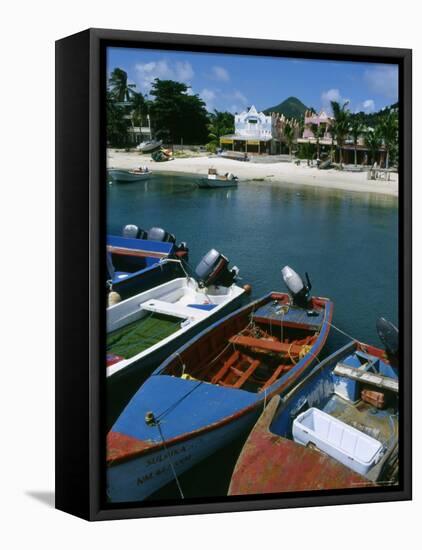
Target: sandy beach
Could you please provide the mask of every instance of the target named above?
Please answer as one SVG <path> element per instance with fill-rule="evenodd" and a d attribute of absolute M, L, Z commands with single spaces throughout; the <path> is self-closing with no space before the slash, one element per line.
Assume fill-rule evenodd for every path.
<path fill-rule="evenodd" d="M 367 172 L 349 172 L 332 169 L 326 170 L 319 170 L 315 167 L 310 167 L 305 164 L 298 166 L 292 162 L 256 163 L 252 162 L 241 162 L 234 160 L 205 156 L 200 156 L 185 158 L 177 158 L 168 162 L 158 163 L 153 161 L 149 155 L 142 155 L 137 152 L 126 152 L 109 149 L 107 153 L 108 159 L 108 168 L 132 169 L 141 165 L 146 165 L 154 172 L 175 172 L 189 174 L 205 175 L 210 167 L 216 168 L 219 173 L 233 172 L 241 181 L 253 180 L 263 182 L 297 184 L 349 191 L 381 194 L 398 197 L 398 174 L 394 173 L 390 174 L 390 181 L 378 180 L 367 180 Z"/>

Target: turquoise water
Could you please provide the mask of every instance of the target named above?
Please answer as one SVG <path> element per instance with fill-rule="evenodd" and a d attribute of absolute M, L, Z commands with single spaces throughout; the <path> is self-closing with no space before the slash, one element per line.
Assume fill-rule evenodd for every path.
<path fill-rule="evenodd" d="M 376 319 L 381 315 L 398 324 L 398 199 L 379 195 L 327 190 L 305 186 L 251 182 L 240 183 L 237 189 L 199 190 L 195 185 L 196 179 L 188 176 L 155 174 L 146 182 L 108 185 L 108 233 L 120 234 L 123 224 L 134 223 L 146 229 L 152 226 L 159 226 L 176 235 L 178 242 L 186 240 L 190 249 L 190 263 L 195 266 L 210 248 L 215 248 L 228 257 L 231 264 L 240 267 L 241 284 L 250 283 L 253 288 L 252 298 L 256 298 L 272 290 L 284 290 L 280 270 L 286 263 L 300 273 L 309 272 L 313 286 L 312 293 L 329 297 L 335 302 L 333 323 L 343 331 L 362 341 L 380 345 L 375 328 Z M 192 495 L 223 494 L 237 453 L 236 445 L 212 460 L 212 470 L 219 473 L 216 477 L 209 475 L 211 465 L 210 460 L 184 476 L 185 490 Z M 327 352 L 333 351 L 345 342 L 344 336 L 332 329 L 327 345 Z M 172 488 L 166 488 L 159 496 L 166 497 L 177 496 Z"/>

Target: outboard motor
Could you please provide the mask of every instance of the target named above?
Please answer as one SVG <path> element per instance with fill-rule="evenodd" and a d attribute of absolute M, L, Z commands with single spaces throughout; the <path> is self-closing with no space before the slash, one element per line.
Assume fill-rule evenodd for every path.
<path fill-rule="evenodd" d="M 305 272 L 306 282 L 292 269 L 289 266 L 285 266 L 281 271 L 284 283 L 288 289 L 294 304 L 300 307 L 306 308 L 310 308 L 310 291 L 312 287 L 308 273 Z"/>
<path fill-rule="evenodd" d="M 399 333 L 397 328 L 389 321 L 384 318 L 379 318 L 376 323 L 377 332 L 379 337 L 383 344 L 388 355 L 393 355 L 391 356 L 397 357 L 399 348 Z"/>
<path fill-rule="evenodd" d="M 115 269 L 112 261 L 112 257 L 110 253 L 108 252 L 107 251 L 106 260 L 107 280 L 113 280 L 115 275 Z"/>
<path fill-rule="evenodd" d="M 195 272 L 199 280 L 201 285 L 206 286 L 215 285 L 219 285 L 227 287 L 231 286 L 235 280 L 239 272 L 238 268 L 235 265 L 230 271 L 228 268 L 229 260 L 215 249 L 211 249 L 202 259 L 196 268 Z"/>
<path fill-rule="evenodd" d="M 124 227 L 122 231 L 122 236 L 128 238 L 146 239 L 147 237 L 147 232 L 144 230 L 133 224 L 129 224 L 125 226 Z"/>
<path fill-rule="evenodd" d="M 148 230 L 147 235 L 148 240 L 155 241 L 175 243 L 176 239 L 174 235 L 169 233 L 163 229 L 158 227 L 153 227 Z"/>

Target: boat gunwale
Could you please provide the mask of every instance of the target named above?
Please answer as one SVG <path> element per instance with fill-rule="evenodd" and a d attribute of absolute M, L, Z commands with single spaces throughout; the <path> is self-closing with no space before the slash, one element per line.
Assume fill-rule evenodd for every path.
<path fill-rule="evenodd" d="M 279 394 L 272 397 L 267 407 L 261 414 L 248 436 L 236 461 L 233 471 L 228 491 L 228 495 L 235 495 L 239 493 L 234 492 L 233 479 L 238 469 L 242 467 L 245 460 L 250 451 L 250 447 L 254 447 L 259 441 L 266 437 L 271 437 L 291 441 L 293 440 L 271 430 L 272 425 L 277 416 L 287 409 L 290 401 L 294 400 L 295 396 L 309 384 L 324 373 L 328 369 L 332 368 L 335 363 L 349 354 L 361 351 L 379 359 L 390 365 L 391 364 L 385 351 L 380 348 L 354 340 L 349 342 L 328 356 L 322 361 L 289 392 L 282 397 Z M 393 447 L 388 454 L 389 455 L 394 451 Z M 235 484 L 237 485 L 240 483 L 238 479 Z"/>
<path fill-rule="evenodd" d="M 106 378 L 111 379 L 119 374 L 123 376 L 123 371 L 130 368 L 136 363 L 154 353 L 163 346 L 168 344 L 177 338 L 185 334 L 193 328 L 208 320 L 218 313 L 226 306 L 241 298 L 245 292 L 243 288 L 233 283 L 229 288 L 234 295 L 237 288 L 237 293 L 228 300 L 216 305 L 213 309 L 209 311 L 207 315 L 202 318 L 195 320 L 190 324 L 180 328 L 163 339 L 135 355 L 129 358 L 120 361 L 106 367 Z M 186 277 L 179 277 L 166 282 L 159 286 L 143 292 L 141 294 L 151 291 L 177 281 L 186 281 Z M 131 300 L 140 295 L 138 294 L 114 305 L 109 307 L 108 311 L 118 307 L 128 300 Z M 196 280 L 192 277 L 188 278 L 197 284 Z M 112 368 L 120 365 L 120 368 Z M 155 375 L 155 370 L 151 375 Z"/>
<path fill-rule="evenodd" d="M 177 444 L 197 436 L 219 428 L 252 412 L 275 395 L 279 395 L 285 387 L 294 382 L 302 374 L 323 348 L 327 339 L 332 318 L 334 304 L 329 298 L 314 297 L 312 298 L 324 301 L 324 317 L 318 337 L 312 349 L 312 353 L 309 353 L 300 361 L 285 375 L 287 378 L 283 380 L 283 376 L 272 384 L 272 391 L 257 395 L 263 396 L 253 403 L 220 420 L 197 429 L 174 437 L 163 442 L 150 442 L 134 438 L 134 444 L 143 443 L 147 446 L 137 451 L 127 453 L 115 458 L 106 458 L 107 467 L 120 465 L 164 448 L 168 449 Z M 195 342 L 202 338 L 221 324 L 249 309 L 253 309 L 258 304 L 264 303 L 275 294 L 282 295 L 287 293 L 271 292 L 263 297 L 245 306 L 213 324 L 193 338 L 175 352 L 154 371 L 151 376 L 159 376 L 168 365 L 172 361 Z M 233 391 L 233 388 L 221 388 L 227 391 Z M 108 435 L 120 432 L 115 432 L 111 429 Z"/>

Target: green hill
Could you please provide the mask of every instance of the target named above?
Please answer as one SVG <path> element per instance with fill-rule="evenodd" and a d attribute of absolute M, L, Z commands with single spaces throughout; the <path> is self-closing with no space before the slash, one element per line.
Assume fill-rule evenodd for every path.
<path fill-rule="evenodd" d="M 299 119 L 303 117 L 305 112 L 308 108 L 298 99 L 295 97 L 289 97 L 278 105 L 265 109 L 263 113 L 268 114 L 272 112 L 282 114 L 288 118 L 294 118 Z"/>

